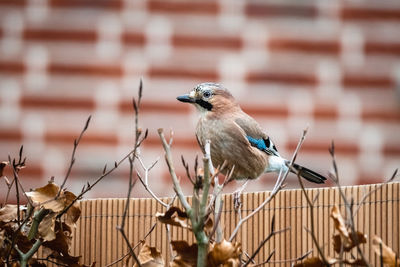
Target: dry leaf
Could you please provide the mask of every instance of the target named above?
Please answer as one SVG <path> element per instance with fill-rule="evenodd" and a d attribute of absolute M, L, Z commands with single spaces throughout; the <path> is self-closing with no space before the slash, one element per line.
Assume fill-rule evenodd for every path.
<path fill-rule="evenodd" d="M 140 262 L 143 267 L 164 267 L 164 260 L 160 251 L 159 251 L 154 247 L 150 247 L 146 244 L 144 244 L 139 253 L 138 258 Z M 135 263 L 134 267 L 137 267 L 137 263 Z"/>
<path fill-rule="evenodd" d="M 342 259 L 342 260 L 335 258 L 328 258 L 327 260 L 330 265 L 338 264 L 340 263 L 352 266 L 369 266 L 361 259 Z M 321 262 L 322 264 L 322 259 Z"/>
<path fill-rule="evenodd" d="M 54 230 L 55 226 L 55 222 L 56 216 L 57 214 L 53 212 L 54 213 L 47 214 L 40 223 L 38 229 L 39 237 L 46 241 L 50 241 L 55 239 L 56 237 L 55 231 Z"/>
<path fill-rule="evenodd" d="M 339 235 L 334 235 L 333 240 L 334 250 L 339 254 L 342 246 L 343 246 L 343 251 L 348 252 L 353 248 L 358 245 L 362 243 L 366 243 L 366 235 L 358 231 L 354 234 L 348 230 L 345 224 L 345 221 L 340 212 L 338 207 L 335 205 L 331 211 L 331 216 L 334 220 L 335 228 L 339 231 Z"/>
<path fill-rule="evenodd" d="M 378 236 L 374 236 L 372 242 L 373 247 L 375 251 L 375 253 L 377 253 L 379 257 L 382 257 L 383 262 L 386 266 L 393 267 L 399 267 L 400 265 L 400 260 L 397 255 L 396 259 L 396 255 L 391 248 L 386 245 Z"/>
<path fill-rule="evenodd" d="M 213 231 L 214 225 L 214 224 L 213 220 L 211 216 L 207 216 L 209 217 L 205 220 L 204 226 L 204 230 L 208 236 L 209 234 L 210 236 L 212 229 Z"/>
<path fill-rule="evenodd" d="M 76 201 L 71 207 L 70 206 L 64 217 L 64 221 L 68 226 L 72 227 L 76 226 L 76 222 L 79 218 L 81 214 L 81 210 L 79 205 Z M 65 191 L 64 193 L 65 203 L 65 207 L 69 205 L 76 199 L 76 196 L 72 193 L 68 191 Z"/>
<path fill-rule="evenodd" d="M 174 206 L 171 206 L 165 213 L 161 213 L 157 212 L 155 215 L 158 220 L 163 223 L 177 226 L 190 229 L 190 228 L 187 224 L 187 219 L 188 217 L 186 213 L 179 208 Z"/>
<path fill-rule="evenodd" d="M 72 238 L 71 235 L 71 228 L 67 225 L 64 223 L 62 223 L 62 226 L 57 220 L 55 224 L 55 228 L 54 232 L 56 233 L 56 238 L 50 241 L 43 242 L 43 246 L 46 247 L 50 248 L 54 252 L 56 252 L 56 254 L 68 256 Z"/>
<path fill-rule="evenodd" d="M 171 267 L 192 267 L 197 265 L 197 257 L 198 249 L 197 244 L 194 244 L 190 245 L 185 241 L 171 241 L 172 248 L 177 252 L 177 255 L 171 263 Z"/>
<path fill-rule="evenodd" d="M 331 217 L 332 217 L 334 221 L 335 227 L 339 232 L 341 236 L 345 238 L 346 240 L 349 239 L 349 233 L 345 224 L 345 222 L 340 212 L 339 208 L 336 205 L 332 208 L 331 213 Z"/>
<path fill-rule="evenodd" d="M 213 244 L 210 247 L 210 251 L 208 255 L 208 266 L 240 266 L 241 244 L 237 242 L 234 243 L 224 240 L 222 242 Z"/>
<path fill-rule="evenodd" d="M 323 267 L 324 265 L 323 261 L 317 257 L 314 257 L 306 259 L 302 262 L 294 265 L 294 267 Z"/>
<path fill-rule="evenodd" d="M 18 213 L 17 205 L 6 204 L 3 208 L 0 209 L 0 221 L 4 222 L 8 222 L 12 221 L 17 220 L 17 211 Z M 24 206 L 20 205 L 20 215 L 22 219 L 23 217 L 23 211 L 27 210 L 26 209 L 26 206 Z"/>
<path fill-rule="evenodd" d="M 350 234 L 350 236 L 349 240 L 346 241 L 348 242 L 343 242 L 343 251 L 345 252 L 349 252 L 351 249 L 360 244 L 365 243 L 367 242 L 366 235 L 358 231 L 356 233 L 356 237 L 353 237 L 353 234 Z M 333 244 L 335 252 L 340 253 L 341 248 L 342 244 L 342 240 L 341 235 L 338 234 L 333 236 Z"/>
<path fill-rule="evenodd" d="M 31 192 L 27 192 L 26 195 L 31 198 L 31 200 L 39 205 L 43 206 L 45 209 L 49 209 L 55 212 L 60 212 L 65 206 L 65 202 L 61 197 L 56 200 L 54 199 L 57 195 L 60 187 L 50 181 L 46 186 L 38 188 Z"/>

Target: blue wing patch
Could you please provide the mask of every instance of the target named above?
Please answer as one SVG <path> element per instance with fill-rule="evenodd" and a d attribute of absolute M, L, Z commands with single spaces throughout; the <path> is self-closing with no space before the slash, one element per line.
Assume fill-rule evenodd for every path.
<path fill-rule="evenodd" d="M 267 148 L 267 147 L 263 139 L 257 139 L 250 136 L 246 136 L 248 140 L 251 144 L 252 145 L 256 147 L 261 150 L 266 150 Z"/>
<path fill-rule="evenodd" d="M 275 146 L 270 139 L 271 138 L 263 139 L 257 139 L 250 136 L 246 136 L 247 140 L 249 141 L 251 145 L 266 153 L 270 155 L 280 156 Z"/>

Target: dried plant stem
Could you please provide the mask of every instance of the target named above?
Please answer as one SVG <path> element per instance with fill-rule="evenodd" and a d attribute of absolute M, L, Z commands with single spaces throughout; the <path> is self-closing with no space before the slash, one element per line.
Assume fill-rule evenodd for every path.
<path fill-rule="evenodd" d="M 287 228 L 280 230 L 275 231 L 274 229 L 275 227 L 275 217 L 273 216 L 271 223 L 271 229 L 269 234 L 259 245 L 252 255 L 248 260 L 243 266 L 244 267 L 245 267 L 252 262 L 261 249 L 265 244 L 267 242 L 275 235 L 286 231 L 290 229 L 291 228 Z M 271 257 L 268 257 L 268 261 L 270 258 Z M 272 254 L 271 252 L 271 256 L 272 258 Z"/>
<path fill-rule="evenodd" d="M 352 210 L 353 202 L 353 200 L 350 204 L 343 191 L 339 181 L 339 175 L 337 166 L 336 162 L 335 151 L 334 142 L 332 141 L 331 147 L 329 150 L 330 154 L 331 154 L 334 172 L 333 174 L 330 174 L 330 178 L 334 181 L 337 186 L 338 189 L 341 197 L 344 202 L 346 210 L 346 217 L 349 225 L 351 229 L 351 234 L 354 241 L 355 239 L 355 243 L 359 244 L 358 238 L 355 227 L 354 218 Z M 371 267 L 367 260 L 359 245 L 357 245 L 356 248 L 358 253 L 360 254 L 361 258 L 367 267 Z M 398 173 L 396 169 L 395 174 Z"/>
<path fill-rule="evenodd" d="M 135 114 L 135 142 L 133 152 L 128 158 L 129 162 L 129 183 L 126 201 L 123 214 L 120 225 L 115 228 L 120 232 L 128 247 L 130 254 L 134 259 L 139 267 L 141 267 L 141 263 L 136 255 L 132 246 L 130 243 L 125 231 L 125 226 L 127 215 L 129 208 L 130 199 L 132 190 L 137 180 L 133 181 L 133 176 L 134 162 L 137 155 L 138 148 L 143 141 L 147 136 L 147 130 L 142 140 L 140 140 L 141 132 L 139 129 L 138 121 L 140 104 L 142 95 L 142 80 L 140 80 L 138 98 L 137 104 L 134 98 L 132 102 Z"/>
<path fill-rule="evenodd" d="M 200 187 L 195 187 L 194 195 L 193 197 L 194 203 L 193 207 L 190 206 L 184 195 L 178 179 L 176 175 L 172 159 L 171 150 L 170 148 L 171 142 L 167 142 L 162 129 L 157 129 L 165 152 L 165 158 L 167 163 L 174 187 L 174 190 L 188 217 L 191 223 L 193 232 L 196 239 L 198 248 L 197 261 L 197 266 L 200 267 L 206 266 L 209 241 L 209 239 L 204 230 L 204 224 L 207 212 L 207 204 L 209 189 L 211 181 L 210 172 L 210 159 L 206 155 L 203 160 L 204 165 L 203 186 L 203 191 L 200 199 Z"/>
<path fill-rule="evenodd" d="M 148 178 L 149 172 L 157 163 L 159 159 L 157 159 L 148 167 L 145 166 L 140 156 L 138 155 L 136 156 L 144 172 L 144 177 L 142 177 L 142 175 L 137 172 L 137 175 L 140 181 L 145 189 L 151 196 L 153 198 L 160 204 L 165 207 L 168 208 L 168 204 L 163 201 L 153 192 L 149 186 L 148 182 Z"/>
<path fill-rule="evenodd" d="M 128 238 L 125 232 L 125 225 L 127 214 L 129 208 L 129 204 L 131 192 L 135 184 L 136 180 L 134 182 L 132 177 L 133 171 L 133 166 L 134 156 L 130 156 L 132 157 L 129 157 L 130 169 L 129 180 L 129 184 L 127 196 L 121 223 L 122 224 L 116 227 L 123 237 L 128 247 L 130 254 L 134 259 L 139 267 L 142 265 L 134 252 L 134 250 L 130 243 Z"/>
<path fill-rule="evenodd" d="M 322 249 L 318 243 L 317 239 L 315 235 L 314 220 L 314 209 L 313 211 L 314 206 L 305 189 L 302 179 L 299 174 L 297 174 L 298 180 L 301 187 L 303 193 L 310 208 L 310 212 L 311 228 L 310 233 L 314 244 L 317 248 L 319 254 L 324 264 L 324 265 L 329 266 L 331 266 L 330 265 L 322 250 Z"/>
<path fill-rule="evenodd" d="M 256 267 L 261 266 L 267 263 L 275 264 L 284 263 L 295 262 L 300 261 L 304 259 L 309 255 L 312 253 L 312 249 L 301 256 L 297 258 L 292 259 L 280 260 L 271 261 L 267 260 L 263 262 L 252 266 L 252 267 Z"/>
<path fill-rule="evenodd" d="M 155 223 L 143 238 L 133 247 L 132 247 L 134 251 L 150 234 L 151 234 L 157 225 L 157 223 Z M 130 250 L 129 252 L 122 256 L 118 259 L 106 265 L 105 267 L 109 267 L 118 263 L 124 259 L 131 254 Z"/>
<path fill-rule="evenodd" d="M 165 153 L 165 157 L 171 176 L 174 188 L 175 191 L 180 201 L 189 217 L 191 216 L 192 212 L 191 207 L 187 201 L 179 184 L 179 181 L 177 175 L 176 177 L 175 169 L 173 165 L 172 157 L 169 143 L 166 141 L 163 129 L 159 128 L 158 131 Z"/>
<path fill-rule="evenodd" d="M 91 115 L 90 115 L 87 120 L 83 129 L 80 134 L 78 138 L 74 140 L 74 145 L 69 166 L 66 174 L 61 185 L 57 194 L 56 197 L 57 198 L 59 197 L 68 179 L 71 172 L 76 159 L 75 158 L 76 151 L 81 139 L 88 128 L 91 119 Z"/>

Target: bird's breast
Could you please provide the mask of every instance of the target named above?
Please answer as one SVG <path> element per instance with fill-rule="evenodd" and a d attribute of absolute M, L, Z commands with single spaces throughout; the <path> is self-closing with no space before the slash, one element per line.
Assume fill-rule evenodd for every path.
<path fill-rule="evenodd" d="M 234 169 L 232 177 L 234 179 L 255 179 L 263 173 L 267 164 L 267 155 L 264 153 L 251 146 L 245 137 L 245 135 L 241 129 L 233 122 L 228 120 L 218 120 L 201 118 L 198 123 L 196 133 L 199 143 L 203 150 L 206 140 L 210 140 L 211 153 L 211 157 L 214 167 L 221 166 L 226 161 L 228 170 Z"/>

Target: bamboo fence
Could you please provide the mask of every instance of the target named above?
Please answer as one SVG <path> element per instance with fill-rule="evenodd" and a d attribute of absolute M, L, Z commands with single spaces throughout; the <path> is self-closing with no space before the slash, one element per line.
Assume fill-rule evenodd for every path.
<path fill-rule="evenodd" d="M 268 236 L 271 225 L 271 219 L 275 214 L 275 230 L 282 229 L 289 227 L 290 230 L 275 236 L 267 243 L 255 258 L 256 262 L 261 262 L 268 257 L 271 251 L 276 250 L 271 260 L 276 263 L 272 266 L 291 266 L 288 262 L 277 263 L 279 261 L 296 258 L 311 250 L 313 256 L 317 256 L 317 252 L 307 229 L 310 229 L 310 210 L 302 190 L 282 190 L 276 196 L 273 201 L 264 207 L 260 212 L 243 224 L 235 240 L 241 243 L 243 251 L 251 255 L 263 239 Z M 116 227 L 120 224 L 126 199 L 95 199 L 81 201 L 82 214 L 75 229 L 72 247 L 72 255 L 81 255 L 85 265 L 96 261 L 96 266 L 106 266 L 128 253 L 128 249 Z M 383 186 L 360 203 L 364 195 L 380 185 L 366 185 L 347 187 L 342 188 L 348 199 L 354 198 L 354 205 L 361 205 L 355 219 L 355 228 L 368 236 L 367 244 L 360 246 L 373 266 L 379 266 L 378 258 L 373 251 L 371 243 L 373 235 L 377 235 L 399 255 L 400 245 L 399 227 L 400 215 L 400 183 L 390 183 Z M 127 234 L 133 246 L 139 243 L 156 222 L 155 230 L 144 240 L 148 245 L 157 247 L 164 255 L 165 259 L 169 260 L 169 248 L 165 225 L 157 222 L 155 215 L 157 211 L 164 212 L 165 208 L 152 199 L 131 199 L 127 218 L 126 229 Z M 332 237 L 335 232 L 333 221 L 330 217 L 330 211 L 334 205 L 338 205 L 344 216 L 345 212 L 344 203 L 337 188 L 307 189 L 310 198 L 315 200 L 313 209 L 314 215 L 315 234 L 320 245 L 324 251 L 325 255 L 337 256 L 333 249 Z M 222 212 L 221 221 L 227 239 L 239 220 L 239 216 L 235 213 L 232 195 L 223 195 L 224 205 Z M 245 216 L 261 204 L 270 192 L 258 192 L 242 194 L 242 216 Z M 172 226 L 171 233 L 172 240 L 185 240 L 190 243 L 194 242 L 194 237 L 190 231 Z M 122 266 L 125 261 L 120 261 L 112 266 Z M 355 257 L 358 252 L 354 251 Z"/>

